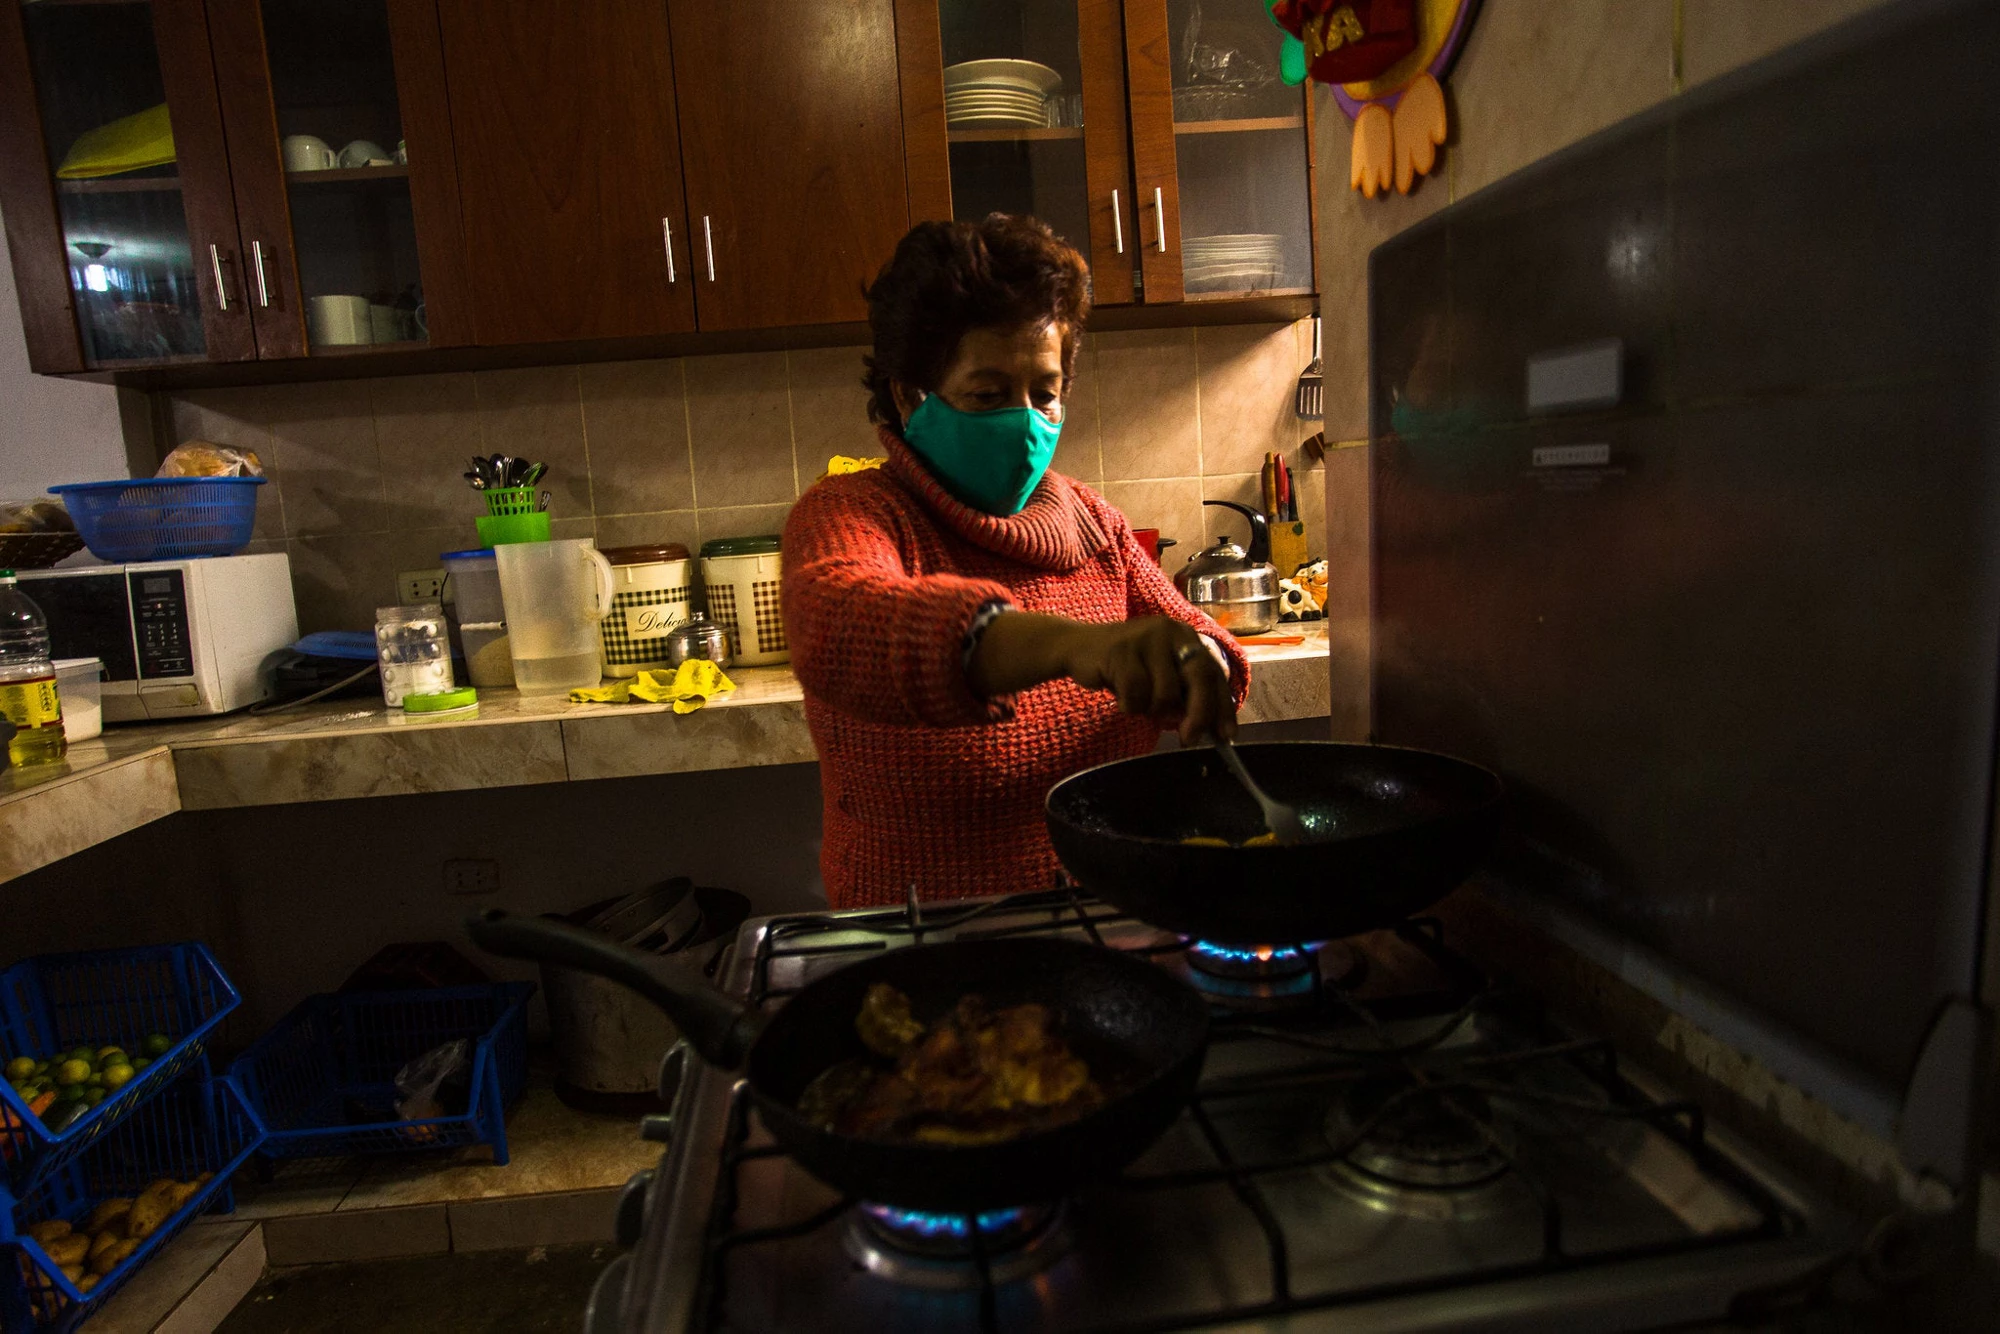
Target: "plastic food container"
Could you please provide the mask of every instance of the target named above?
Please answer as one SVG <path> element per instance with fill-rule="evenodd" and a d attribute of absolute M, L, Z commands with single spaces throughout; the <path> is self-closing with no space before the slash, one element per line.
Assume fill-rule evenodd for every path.
<path fill-rule="evenodd" d="M 61 704 L 65 737 L 69 743 L 96 737 L 102 733 L 102 686 L 103 664 L 101 658 L 58 659 L 54 661 L 59 699 Z"/>
<path fill-rule="evenodd" d="M 455 617 L 471 686 L 488 688 L 513 686 L 514 682 L 497 562 L 493 548 L 443 553 L 440 558 L 450 583 Z"/>
<path fill-rule="evenodd" d="M 701 571 L 706 590 L 708 616 L 722 626 L 734 644 L 733 662 L 744 667 L 788 662 L 789 654 L 780 605 L 781 565 L 778 536 L 766 536 L 717 539 L 704 543 L 701 549 Z"/>
<path fill-rule="evenodd" d="M 611 609 L 599 625 L 604 677 L 632 677 L 642 670 L 671 667 L 666 648 L 671 632 L 689 619 L 692 564 L 687 547 L 677 544 L 616 547 L 600 552 L 612 566 L 614 596 Z"/>

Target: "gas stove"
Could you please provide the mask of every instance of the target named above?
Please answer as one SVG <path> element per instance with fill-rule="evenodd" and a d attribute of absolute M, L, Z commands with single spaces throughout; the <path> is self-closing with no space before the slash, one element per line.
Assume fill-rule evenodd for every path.
<path fill-rule="evenodd" d="M 775 1007 L 816 977 L 875 951 L 954 939 L 1056 934 L 1150 957 L 1211 999 L 1215 1029 L 1197 1097 L 1171 1130 L 1126 1172 L 1063 1199 L 971 1216 L 922 1214 L 843 1197 L 808 1175 L 769 1140 L 735 1077 L 686 1059 L 665 1155 L 650 1179 L 638 1178 L 621 1214 L 634 1249 L 608 1270 L 593 1302 L 590 1331 L 1007 1331 L 1647 1329 L 1724 1314 L 1739 1294 L 1781 1285 L 1847 1244 L 1849 1229 L 1604 1042 L 1556 1025 L 1530 995 L 1489 980 L 1424 919 L 1351 941 L 1258 949 L 1219 947 L 1164 934 L 1075 892 L 1061 890 L 973 902 L 753 919 L 741 931 L 723 983 L 734 994 Z"/>

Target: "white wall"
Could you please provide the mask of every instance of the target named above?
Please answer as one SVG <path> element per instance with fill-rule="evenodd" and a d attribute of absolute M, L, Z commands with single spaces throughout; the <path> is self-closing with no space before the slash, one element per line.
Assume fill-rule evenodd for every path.
<path fill-rule="evenodd" d="M 0 263 L 0 500 L 36 497 L 51 483 L 107 479 L 129 475 L 115 388 L 108 385 L 74 382 L 30 373 L 11 264 Z"/>

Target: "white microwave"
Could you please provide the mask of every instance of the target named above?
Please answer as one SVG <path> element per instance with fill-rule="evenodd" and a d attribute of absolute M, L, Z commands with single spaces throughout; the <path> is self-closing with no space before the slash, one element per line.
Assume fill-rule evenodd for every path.
<path fill-rule="evenodd" d="M 183 718 L 231 712 L 270 697 L 273 688 L 266 659 L 299 639 L 288 558 L 283 552 L 17 572 L 21 589 L 42 609 L 49 626 L 54 658 L 98 657 L 104 662 L 103 711 L 106 722 Z"/>

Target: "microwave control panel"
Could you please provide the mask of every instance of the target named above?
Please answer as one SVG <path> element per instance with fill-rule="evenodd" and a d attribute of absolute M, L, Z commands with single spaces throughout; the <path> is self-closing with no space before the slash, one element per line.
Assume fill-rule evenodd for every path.
<path fill-rule="evenodd" d="M 128 574 L 133 624 L 137 641 L 140 678 L 146 680 L 192 676 L 189 617 L 183 570 L 174 569 L 154 569 Z"/>

